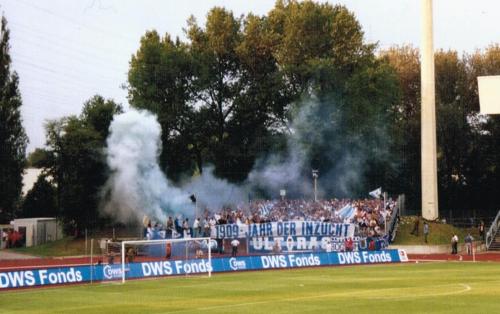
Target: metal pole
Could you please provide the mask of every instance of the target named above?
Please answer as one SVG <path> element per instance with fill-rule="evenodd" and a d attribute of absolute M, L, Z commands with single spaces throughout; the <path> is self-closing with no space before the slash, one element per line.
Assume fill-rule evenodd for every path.
<path fill-rule="evenodd" d="M 317 202 L 317 179 L 315 176 L 314 181 L 314 201 Z"/>
<path fill-rule="evenodd" d="M 384 206 L 383 211 L 385 212 L 384 221 L 384 233 L 387 234 L 387 221 L 386 202 L 387 193 L 385 192 L 383 192 L 383 208 Z"/>
<path fill-rule="evenodd" d="M 88 242 L 87 233 L 87 229 L 85 229 L 85 255 L 87 255 L 88 247 Z"/>
<path fill-rule="evenodd" d="M 436 136 L 435 90 L 435 73 L 433 39 L 433 4 L 432 0 L 421 0 L 421 45 L 420 49 L 421 57 L 421 162 L 422 216 L 428 220 L 435 220 L 439 217 L 438 208 L 437 173 Z"/>
<path fill-rule="evenodd" d="M 122 282 L 124 285 L 125 281 L 125 244 L 123 241 L 121 244 L 121 255 L 122 273 Z M 113 229 L 114 231 L 114 228 Z"/>
<path fill-rule="evenodd" d="M 91 239 L 90 246 L 90 281 L 92 284 L 93 280 L 93 274 L 94 270 L 93 261 L 93 239 Z"/>
<path fill-rule="evenodd" d="M 210 279 L 212 270 L 211 253 L 211 245 L 210 240 L 212 239 L 208 238 L 208 259 L 209 269 L 208 276 Z"/>
<path fill-rule="evenodd" d="M 318 170 L 313 169 L 312 172 L 314 188 L 314 201 L 317 202 L 317 182 L 318 174 Z"/>
<path fill-rule="evenodd" d="M 471 246 L 471 248 L 473 256 L 473 262 L 477 261 L 475 259 L 475 250 L 476 252 L 475 247 L 474 241 L 472 241 Z"/>

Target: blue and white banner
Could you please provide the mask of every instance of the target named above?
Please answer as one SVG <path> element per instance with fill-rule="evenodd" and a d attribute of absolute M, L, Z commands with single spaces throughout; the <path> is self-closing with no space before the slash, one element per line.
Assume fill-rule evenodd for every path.
<path fill-rule="evenodd" d="M 337 252 L 330 253 L 320 252 L 250 256 L 213 258 L 210 264 L 207 259 L 171 260 L 144 262 L 126 264 L 125 275 L 127 279 L 190 274 L 201 274 L 206 273 L 210 270 L 214 272 L 227 272 L 249 270 L 255 270 L 323 266 L 380 263 L 395 263 L 409 261 L 406 252 L 402 250 L 383 250 L 379 251 Z M 4 289 L 23 288 L 38 286 L 79 283 L 95 281 L 118 280 L 122 278 L 122 270 L 121 265 L 109 265 L 83 266 L 10 271 L 0 272 L 0 290 Z"/>
<path fill-rule="evenodd" d="M 304 251 L 310 251 L 315 252 L 320 251 L 337 252 L 346 250 L 346 238 L 342 237 L 318 236 L 290 236 L 286 237 L 254 237 L 249 239 L 248 244 L 249 253 L 291 252 Z M 366 237 L 360 237 L 356 236 L 351 238 L 352 240 L 352 250 L 355 251 L 364 250 L 368 249 L 368 242 Z M 384 249 L 386 245 L 379 245 L 378 249 Z"/>
<path fill-rule="evenodd" d="M 289 221 L 287 222 L 274 222 L 255 224 L 233 224 L 215 225 L 211 230 L 211 237 L 219 239 L 230 238 L 273 237 L 304 236 L 323 236 L 346 237 L 353 237 L 356 225 L 348 223 L 337 223 L 310 221 Z"/>
<path fill-rule="evenodd" d="M 48 285 L 76 283 L 90 281 L 91 276 L 90 274 L 91 270 L 90 266 L 78 266 L 76 267 L 72 267 L 52 268 L 42 269 L 24 270 L 16 271 L 0 272 L 0 289 L 7 288 L 17 288 Z"/>

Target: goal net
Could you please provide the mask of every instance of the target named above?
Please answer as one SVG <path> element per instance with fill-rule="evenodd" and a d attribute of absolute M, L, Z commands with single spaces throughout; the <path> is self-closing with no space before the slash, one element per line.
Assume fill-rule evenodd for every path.
<path fill-rule="evenodd" d="M 209 238 L 183 238 L 179 239 L 140 240 L 136 241 L 122 241 L 120 251 L 121 271 L 120 271 L 122 282 L 125 282 L 127 278 L 150 276 L 180 275 L 207 274 L 210 278 L 212 270 L 212 248 L 217 243 Z M 138 276 L 133 270 L 142 272 L 142 276 Z"/>

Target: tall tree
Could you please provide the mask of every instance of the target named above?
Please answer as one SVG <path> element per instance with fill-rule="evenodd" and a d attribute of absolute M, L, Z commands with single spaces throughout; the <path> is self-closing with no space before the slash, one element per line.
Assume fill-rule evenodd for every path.
<path fill-rule="evenodd" d="M 47 217 L 53 217 L 58 216 L 56 198 L 56 189 L 45 174 L 42 173 L 38 178 L 33 187 L 27 194 L 22 203 L 22 218 Z"/>
<path fill-rule="evenodd" d="M 328 195 L 345 196 L 363 195 L 370 186 L 382 184 L 387 187 L 391 171 L 388 155 L 391 140 L 387 133 L 389 108 L 396 102 L 398 89 L 393 69 L 383 60 L 377 60 L 374 54 L 374 45 L 364 42 L 362 29 L 352 12 L 340 5 L 320 4 L 310 1 L 278 1 L 275 7 L 269 14 L 270 31 L 274 42 L 274 54 L 288 84 L 288 88 L 295 97 L 293 109 L 290 113 L 295 126 L 300 128 L 294 133 L 299 136 L 301 150 L 306 153 L 307 162 L 304 168 L 319 168 L 321 174 L 320 178 Z M 295 101 L 298 97 L 314 101 Z M 307 119 L 301 119 L 304 113 L 307 113 Z"/>
<path fill-rule="evenodd" d="M 476 210 L 476 214 L 488 215 L 498 201 L 498 196 L 493 187 L 498 186 L 499 174 L 496 170 L 499 157 L 497 129 L 495 126 L 498 121 L 496 117 L 486 117 L 478 114 L 479 104 L 477 89 L 477 76 L 496 74 L 500 69 L 500 55 L 498 46 L 493 46 L 484 51 L 478 51 L 470 55 L 459 56 L 456 51 L 437 51 L 435 55 L 436 71 L 436 96 L 438 155 L 438 181 L 440 210 L 442 215 L 461 216 L 470 216 L 474 214 L 471 210 Z M 392 48 L 382 53 L 382 58 L 388 59 L 398 75 L 402 95 L 393 110 L 393 137 L 397 140 L 394 152 L 400 161 L 398 176 L 402 191 L 407 194 L 409 207 L 415 211 L 419 212 L 420 196 L 420 66 L 417 50 L 408 46 Z"/>
<path fill-rule="evenodd" d="M 340 168 L 340 162 L 334 158 L 347 151 L 358 157 L 363 150 L 366 156 L 379 156 L 382 150 L 373 148 L 388 146 L 384 132 L 371 132 L 375 129 L 384 129 L 389 107 L 394 101 L 397 88 L 392 70 L 385 62 L 375 58 L 373 45 L 364 42 L 361 26 L 352 13 L 343 6 L 317 3 L 310 1 L 278 1 L 269 14 L 261 17 L 251 14 L 237 18 L 228 10 L 216 7 L 209 11 L 204 25 L 199 25 L 194 18 L 189 18 L 186 30 L 188 42 L 172 41 L 167 34 L 163 39 L 155 32 L 147 32 L 141 40 L 141 47 L 132 58 L 129 74 L 129 95 L 132 105 L 138 108 L 147 108 L 158 115 L 163 131 L 163 148 L 162 163 L 167 166 L 169 176 L 176 172 L 199 169 L 206 163 L 214 164 L 216 175 L 236 181 L 244 180 L 259 157 L 271 150 L 283 150 L 283 137 L 289 136 L 290 122 L 306 103 L 299 100 L 316 97 L 321 104 L 317 126 L 323 127 L 314 144 L 308 136 L 315 130 L 313 125 L 302 126 L 311 130 L 303 138 L 303 146 L 309 151 L 308 162 L 321 161 L 319 166 L 324 173 L 330 168 Z M 384 167 L 380 163 L 381 158 L 371 158 L 369 167 L 379 169 L 370 173 L 370 178 L 355 175 L 367 185 L 383 180 Z M 371 145 L 361 145 L 363 137 Z"/>
<path fill-rule="evenodd" d="M 194 141 L 191 133 L 186 131 L 187 126 L 196 122 L 192 114 L 193 92 L 192 86 L 193 66 L 191 58 L 188 52 L 188 46 L 177 39 L 173 41 L 167 33 L 162 39 L 156 31 L 148 31 L 141 39 L 140 47 L 136 54 L 132 56 L 128 77 L 128 88 L 130 104 L 134 107 L 140 109 L 146 109 L 156 114 L 162 129 L 162 152 L 160 158 L 160 162 L 163 168 L 166 168 L 169 175 L 175 177 L 185 171 L 190 172 L 193 168 L 193 156 L 201 156 L 201 149 L 198 141 Z"/>
<path fill-rule="evenodd" d="M 439 51 L 435 53 L 436 75 L 437 132 L 438 144 L 438 174 L 440 194 L 440 207 L 447 209 L 457 209 L 470 208 L 466 186 L 466 173 L 468 166 L 468 161 L 473 143 L 471 141 L 471 129 L 468 119 L 471 113 L 470 108 L 465 102 L 468 90 L 467 81 L 466 65 L 462 58 L 454 51 Z"/>
<path fill-rule="evenodd" d="M 9 52 L 9 30 L 7 26 L 7 20 L 2 16 L 0 28 L 0 221 L 3 222 L 15 217 L 15 211 L 21 194 L 23 169 L 25 164 L 25 152 L 28 141 L 22 122 L 20 108 L 22 104 L 21 96 L 18 87 L 19 79 L 16 72 L 11 72 L 11 60 Z"/>
<path fill-rule="evenodd" d="M 98 211 L 99 202 L 101 198 L 100 191 L 108 176 L 108 171 L 103 153 L 108 129 L 114 114 L 121 112 L 121 107 L 112 101 L 99 96 L 95 96 L 84 104 L 80 117 L 72 116 L 49 122 L 46 126 L 48 151 L 50 155 L 50 161 L 49 174 L 53 177 L 57 187 L 57 195 L 58 213 L 66 225 L 66 231 L 81 231 L 85 228 L 97 228 L 102 221 Z"/>
<path fill-rule="evenodd" d="M 470 154 L 470 159 L 467 178 L 467 185 L 471 192 L 470 197 L 471 207 L 480 209 L 492 216 L 498 209 L 498 205 L 500 202 L 500 195 L 498 192 L 498 186 L 500 186 L 500 169 L 499 165 L 500 157 L 500 115 L 492 115 L 486 116 L 478 114 L 479 106 L 479 100 L 477 80 L 477 76 L 494 75 L 500 74 L 500 44 L 494 44 L 483 50 L 465 56 L 465 60 L 467 69 L 467 77 L 469 92 L 467 95 L 466 104 L 474 113 L 468 116 L 472 129 L 472 138 L 471 140 L 474 145 Z"/>
<path fill-rule="evenodd" d="M 160 159 L 170 177 L 177 178 L 180 173 L 201 171 L 204 164 L 213 163 L 217 174 L 233 180 L 243 180 L 251 168 L 258 153 L 268 145 L 269 129 L 283 121 L 284 107 L 290 102 L 284 90 L 284 81 L 273 56 L 272 41 L 267 31 L 266 19 L 251 15 L 244 21 L 223 8 L 214 8 L 208 13 L 206 25 L 200 27 L 192 17 L 188 22 L 187 33 L 190 43 L 173 42 L 168 34 L 161 38 L 155 31 L 147 32 L 141 40 L 141 47 L 132 58 L 129 74 L 129 97 L 134 107 L 147 109 L 157 114 L 162 130 L 163 151 Z"/>
<path fill-rule="evenodd" d="M 34 151 L 29 154 L 28 153 L 27 163 L 26 167 L 37 168 L 45 168 L 49 165 L 47 163 L 49 160 L 49 155 L 46 149 L 38 148 L 37 147 Z"/>
<path fill-rule="evenodd" d="M 392 150 L 394 159 L 397 163 L 396 174 L 399 189 L 393 191 L 406 194 L 408 208 L 416 211 L 419 207 L 421 195 L 420 182 L 420 111 L 420 67 L 419 50 L 410 46 L 403 46 L 401 47 L 393 47 L 381 53 L 381 57 L 386 59 L 394 69 L 397 75 L 400 90 L 399 99 L 391 109 L 391 136 L 393 140 L 393 145 Z"/>

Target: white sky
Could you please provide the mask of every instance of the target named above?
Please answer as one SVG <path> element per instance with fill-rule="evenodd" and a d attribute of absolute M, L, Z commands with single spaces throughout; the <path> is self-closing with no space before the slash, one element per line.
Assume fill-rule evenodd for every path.
<path fill-rule="evenodd" d="M 138 49 L 140 36 L 148 29 L 156 29 L 161 34 L 167 32 L 174 36 L 184 37 L 183 32 L 188 17 L 193 14 L 201 25 L 209 9 L 214 6 L 224 6 L 238 15 L 250 12 L 261 15 L 266 14 L 274 5 L 274 0 L 162 0 L 0 0 L 0 8 L 8 20 L 11 33 L 11 54 L 13 61 L 13 69 L 19 73 L 21 92 L 24 104 L 22 110 L 24 125 L 30 139 L 29 152 L 45 144 L 43 124 L 47 120 L 80 113 L 83 102 L 95 94 L 114 99 L 127 107 L 126 91 L 120 86 L 126 82 L 128 65 L 131 55 Z M 435 47 L 470 52 L 500 41 L 500 0 L 434 0 Z M 352 0 L 334 1 L 330 3 L 342 3 L 354 12 L 364 29 L 367 42 L 379 42 L 379 47 L 386 48 L 396 44 L 411 43 L 418 48 L 420 0 Z"/>

